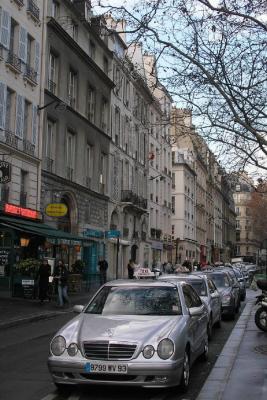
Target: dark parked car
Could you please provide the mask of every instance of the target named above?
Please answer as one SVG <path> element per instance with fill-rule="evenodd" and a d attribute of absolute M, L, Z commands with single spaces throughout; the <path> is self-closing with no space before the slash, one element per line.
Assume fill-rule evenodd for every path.
<path fill-rule="evenodd" d="M 233 268 L 233 270 L 240 285 L 240 297 L 241 301 L 244 301 L 246 297 L 246 280 L 242 272 L 237 268 Z"/>
<path fill-rule="evenodd" d="M 211 277 L 220 293 L 222 297 L 222 315 L 228 315 L 234 319 L 235 317 L 235 313 L 237 313 L 239 309 L 240 303 L 240 291 L 239 286 L 236 281 L 232 280 L 231 276 L 227 270 L 218 269 L 213 271 L 205 272 Z"/>

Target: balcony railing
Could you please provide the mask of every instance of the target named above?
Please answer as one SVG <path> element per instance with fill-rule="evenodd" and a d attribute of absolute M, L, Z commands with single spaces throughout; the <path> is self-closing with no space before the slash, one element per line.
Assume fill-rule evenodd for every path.
<path fill-rule="evenodd" d="M 21 7 L 24 5 L 24 1 L 22 0 L 15 0 L 13 1 Z"/>
<path fill-rule="evenodd" d="M 129 228 L 123 228 L 123 237 L 128 237 L 129 235 Z"/>
<path fill-rule="evenodd" d="M 47 171 L 49 172 L 53 172 L 53 166 L 54 160 L 50 158 L 46 157 L 44 160 L 44 164 L 43 168 Z"/>
<path fill-rule="evenodd" d="M 25 192 L 20 192 L 20 206 L 25 207 L 26 207 L 27 203 L 27 193 Z"/>
<path fill-rule="evenodd" d="M 26 64 L 25 68 L 24 77 L 25 78 L 35 83 L 37 82 L 37 73 L 30 65 Z"/>
<path fill-rule="evenodd" d="M 18 149 L 18 139 L 13 132 L 9 130 L 5 130 L 5 143 L 10 146 L 14 148 Z"/>
<path fill-rule="evenodd" d="M 142 231 L 141 234 L 141 239 L 142 241 L 146 241 L 146 232 Z"/>
<path fill-rule="evenodd" d="M 51 80 L 48 80 L 48 89 L 51 93 L 56 94 L 56 87 L 57 87 L 56 83 Z"/>
<path fill-rule="evenodd" d="M 123 190 L 121 196 L 121 201 L 124 202 L 128 202 L 132 203 L 136 206 L 145 209 L 147 209 L 147 200 L 142 197 L 137 195 L 130 190 Z"/>
<path fill-rule="evenodd" d="M 23 142 L 23 151 L 28 154 L 34 156 L 35 149 L 35 145 L 33 144 L 28 140 L 24 139 Z"/>
<path fill-rule="evenodd" d="M 27 11 L 31 16 L 34 19 L 38 21 L 39 21 L 40 12 L 39 8 L 33 0 L 28 0 L 28 6 Z"/>
<path fill-rule="evenodd" d="M 6 64 L 19 73 L 21 72 L 21 61 L 18 57 L 17 55 L 10 51 L 9 50 L 8 55 L 6 60 Z"/>
<path fill-rule="evenodd" d="M 73 180 L 73 172 L 74 172 L 73 168 L 69 167 L 67 167 L 67 179 L 71 181 Z"/>
<path fill-rule="evenodd" d="M 7 203 L 8 203 L 9 199 L 9 187 L 2 187 L 1 190 L 1 201 Z"/>

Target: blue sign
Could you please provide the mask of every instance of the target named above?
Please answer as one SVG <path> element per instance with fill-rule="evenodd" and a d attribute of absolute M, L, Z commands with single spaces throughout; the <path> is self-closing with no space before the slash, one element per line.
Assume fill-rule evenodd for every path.
<path fill-rule="evenodd" d="M 104 232 L 102 231 L 91 229 L 86 229 L 83 233 L 84 236 L 87 237 L 104 238 Z"/>
<path fill-rule="evenodd" d="M 116 230 L 110 230 L 105 232 L 105 237 L 108 238 L 116 238 L 120 237 L 120 231 Z"/>

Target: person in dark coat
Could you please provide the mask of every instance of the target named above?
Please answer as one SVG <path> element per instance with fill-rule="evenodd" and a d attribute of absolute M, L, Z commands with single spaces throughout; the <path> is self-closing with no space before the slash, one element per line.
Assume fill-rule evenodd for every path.
<path fill-rule="evenodd" d="M 41 264 L 39 268 L 37 276 L 39 279 L 39 295 L 40 303 L 43 304 L 44 300 L 46 300 L 48 297 L 49 278 L 51 275 L 51 268 L 49 264 L 48 265 L 48 260 L 44 259 Z"/>
<path fill-rule="evenodd" d="M 134 262 L 131 260 L 129 260 L 129 262 L 127 266 L 128 272 L 128 278 L 130 279 L 134 279 L 134 270 L 135 272 L 134 266 Z"/>
<path fill-rule="evenodd" d="M 68 287 L 68 277 L 69 273 L 62 260 L 59 260 L 57 265 L 56 266 L 53 274 L 56 287 L 56 288 L 58 295 L 59 306 L 63 308 L 64 302 L 70 304 L 70 302 L 67 291 Z"/>
<path fill-rule="evenodd" d="M 108 265 L 107 261 L 103 258 L 100 258 L 98 263 L 100 275 L 100 283 L 102 286 L 105 282 L 106 284 L 107 277 L 107 273 Z"/>

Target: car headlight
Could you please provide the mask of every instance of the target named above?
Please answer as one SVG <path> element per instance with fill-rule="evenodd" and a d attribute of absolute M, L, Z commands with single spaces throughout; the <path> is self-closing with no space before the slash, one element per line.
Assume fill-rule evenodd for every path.
<path fill-rule="evenodd" d="M 155 352 L 155 351 L 154 347 L 152 345 L 148 345 L 144 347 L 143 352 L 143 356 L 147 359 L 152 358 Z"/>
<path fill-rule="evenodd" d="M 225 295 L 224 297 L 223 295 L 222 302 L 224 304 L 229 304 L 231 301 L 231 296 L 229 295 Z"/>
<path fill-rule="evenodd" d="M 76 355 L 78 351 L 78 347 L 76 343 L 71 343 L 68 348 L 67 351 L 69 356 L 74 356 Z"/>
<path fill-rule="evenodd" d="M 66 348 L 66 342 L 64 337 L 62 336 L 58 336 L 54 338 L 51 343 L 51 351 L 53 355 L 58 356 L 62 355 Z"/>
<path fill-rule="evenodd" d="M 174 346 L 173 342 L 169 339 L 163 339 L 159 344 L 157 348 L 157 352 L 160 358 L 165 359 L 163 360 L 170 358 L 172 355 L 174 351 Z"/>

